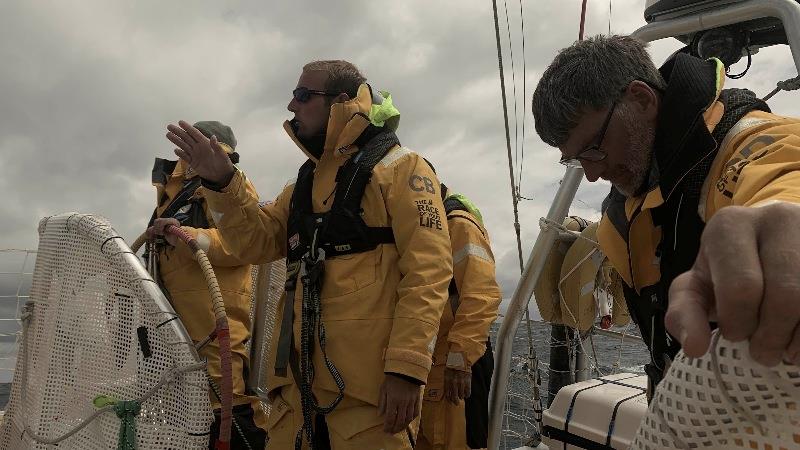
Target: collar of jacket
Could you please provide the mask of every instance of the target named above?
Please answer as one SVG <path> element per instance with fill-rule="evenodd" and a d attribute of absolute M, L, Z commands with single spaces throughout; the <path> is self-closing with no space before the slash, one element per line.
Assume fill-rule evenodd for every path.
<path fill-rule="evenodd" d="M 345 102 L 334 103 L 331 107 L 323 153 L 332 153 L 337 159 L 349 156 L 356 152 L 358 148 L 356 141 L 368 127 L 372 123 L 370 117 L 373 106 L 378 104 L 371 88 L 368 84 L 364 83 L 359 88 L 355 98 Z M 299 140 L 292 129 L 291 123 L 288 119 L 283 125 L 285 131 L 306 156 L 316 164 L 320 158 L 312 154 Z"/>
<path fill-rule="evenodd" d="M 687 173 L 717 147 L 709 129 L 719 117 L 709 116 L 720 116 L 722 111 L 715 111 L 712 107 L 716 104 L 723 86 L 725 73 L 723 64 L 717 59 L 704 60 L 679 52 L 659 69 L 668 86 L 661 97 L 661 104 L 654 143 L 654 158 L 645 195 L 637 201 L 630 202 L 626 207 L 629 214 L 640 206 L 645 209 L 659 206 L 670 197 L 675 188 Z"/>

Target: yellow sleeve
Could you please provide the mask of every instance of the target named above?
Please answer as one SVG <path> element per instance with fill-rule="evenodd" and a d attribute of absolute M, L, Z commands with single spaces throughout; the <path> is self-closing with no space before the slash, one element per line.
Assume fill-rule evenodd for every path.
<path fill-rule="evenodd" d="M 782 122 L 753 134 L 740 142 L 733 153 L 716 185 L 711 187 L 717 200 L 715 204 L 719 207 L 729 205 L 751 206 L 767 201 L 781 201 L 800 203 L 800 125 L 795 121 L 780 121 Z"/>
<path fill-rule="evenodd" d="M 454 210 L 448 218 L 453 256 L 454 278 L 459 297 L 459 305 L 456 311 L 455 319 L 447 338 L 449 346 L 448 357 L 448 367 L 469 371 L 472 365 L 484 354 L 490 326 L 496 318 L 501 299 L 501 292 L 496 280 L 494 257 L 486 234 L 468 213 Z M 463 366 L 457 367 L 462 360 Z"/>
<path fill-rule="evenodd" d="M 388 347 L 385 354 L 384 372 L 403 374 L 425 382 L 431 366 L 431 357 L 441 315 L 447 299 L 448 285 L 452 277 L 452 256 L 445 213 L 440 193 L 440 183 L 431 169 L 418 154 L 411 153 L 391 166 L 393 171 L 391 184 L 385 191 L 385 199 L 399 255 L 398 266 L 401 276 L 397 289 L 398 297 Z"/>
<path fill-rule="evenodd" d="M 207 251 L 212 264 L 217 264 L 234 261 L 240 264 L 261 264 L 285 257 L 286 239 L 286 227 L 289 203 L 294 185 L 287 186 L 274 202 L 261 206 L 252 186 L 241 171 L 237 170 L 231 182 L 220 193 L 206 188 L 204 193 L 210 214 L 217 228 L 208 234 Z M 201 230 L 204 234 L 210 230 Z M 199 238 L 197 242 L 204 246 Z"/>
<path fill-rule="evenodd" d="M 215 227 L 213 219 L 210 216 L 211 228 L 197 228 L 185 226 L 180 227 L 196 240 L 200 248 L 204 250 L 211 264 L 216 267 L 234 267 L 249 264 L 240 259 L 234 254 L 222 235 Z M 190 249 L 186 245 L 180 244 L 175 249 L 176 253 L 185 258 L 194 259 Z M 246 192 L 249 197 L 258 201 L 258 195 L 255 188 L 249 180 L 246 180 Z M 209 216 L 208 211 L 209 207 L 206 203 L 206 215 Z"/>

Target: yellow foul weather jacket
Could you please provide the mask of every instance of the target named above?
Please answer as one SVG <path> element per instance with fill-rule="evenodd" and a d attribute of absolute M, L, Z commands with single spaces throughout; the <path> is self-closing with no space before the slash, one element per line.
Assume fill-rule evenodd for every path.
<path fill-rule="evenodd" d="M 625 293 L 631 315 L 642 330 L 653 359 L 645 368 L 652 382 L 657 383 L 680 345 L 666 333 L 664 323 L 669 285 L 678 274 L 690 269 L 697 255 L 704 226 L 719 210 L 727 206 L 757 206 L 771 201 L 800 202 L 800 120 L 770 113 L 766 104 L 749 91 L 741 89 L 722 90 L 725 74 L 722 63 L 714 59 L 704 61 L 679 53 L 660 69 L 668 84 L 661 96 L 651 176 L 642 194 L 627 198 L 613 193 L 609 196 L 597 234 L 600 246 L 626 284 Z"/>
<path fill-rule="evenodd" d="M 396 243 L 379 245 L 373 250 L 326 259 L 321 296 L 327 356 L 338 368 L 345 383 L 345 396 L 377 406 L 385 372 L 400 374 L 425 382 L 430 368 L 434 341 L 452 273 L 452 262 L 449 235 L 436 176 L 420 156 L 406 148 L 395 145 L 374 168 L 361 202 L 364 220 L 369 227 L 391 227 Z M 227 187 L 218 192 L 208 190 L 206 194 L 211 211 L 223 239 L 210 239 L 210 254 L 224 254 L 256 265 L 287 256 L 287 221 L 294 184 L 287 185 L 273 202 L 261 207 L 248 192 L 245 175 L 238 171 Z M 311 203 L 315 213 L 330 210 L 335 190 L 337 170 L 359 149 L 353 143 L 367 127 L 373 103 L 370 88 L 362 84 L 355 99 L 332 104 L 323 154 L 318 158 L 305 149 L 295 136 L 288 120 L 284 125 L 285 130 L 306 156 L 315 162 Z M 336 383 L 325 368 L 319 345 L 315 338 L 313 356 L 315 371 L 314 392 L 337 392 Z M 281 327 L 279 322 L 274 330 L 269 361 L 269 389 L 274 396 L 277 389 L 294 383 L 290 370 L 285 377 L 274 375 L 275 351 Z M 294 350 L 299 351 L 302 289 L 297 287 L 294 305 Z M 283 301 L 276 316 L 282 317 Z"/>
<path fill-rule="evenodd" d="M 201 342 L 214 330 L 215 322 L 210 296 L 205 279 L 188 246 L 181 243 L 174 247 L 166 245 L 159 255 L 159 272 L 162 283 L 173 306 L 194 342 Z M 250 337 L 250 310 L 252 286 L 251 265 L 225 252 L 207 252 L 220 287 L 229 321 L 232 357 L 234 404 L 252 403 L 257 401 L 245 398 L 245 376 L 249 362 L 249 355 L 244 346 Z M 171 174 L 164 180 L 156 180 L 154 175 L 154 184 L 157 190 L 158 206 L 155 215 L 160 216 L 180 191 L 186 181 L 196 177 L 183 161 L 179 160 Z M 194 237 L 202 248 L 209 249 L 210 240 L 219 241 L 218 231 L 214 228 L 215 220 L 206 203 L 204 209 L 209 228 L 182 227 L 182 229 Z M 199 351 L 201 357 L 208 359 L 208 373 L 219 384 L 220 368 L 218 341 L 212 340 Z M 202 200 L 206 190 L 198 186 L 193 195 L 194 199 Z M 257 202 L 257 194 L 249 184 L 246 190 L 248 197 Z M 228 153 L 233 151 L 227 145 L 221 144 Z"/>
<path fill-rule="evenodd" d="M 446 203 L 455 198 L 468 205 L 465 209 L 454 209 L 447 214 L 453 257 L 454 276 L 447 305 L 444 309 L 434 352 L 433 366 L 425 389 L 420 432 L 417 444 L 420 449 L 456 448 L 465 449 L 469 443 L 464 400 L 454 404 L 444 398 L 444 374 L 446 367 L 469 373 L 476 361 L 484 355 L 490 327 L 495 319 L 502 296 L 496 280 L 495 265 L 487 231 L 484 227 L 478 210 L 463 196 L 452 196 Z M 473 385 L 473 396 L 484 395 L 484 387 Z M 476 417 L 471 426 L 480 427 L 485 419 Z M 475 437 L 484 434 L 477 430 L 469 430 Z"/>
<path fill-rule="evenodd" d="M 444 368 L 449 367 L 467 372 L 471 371 L 472 365 L 484 354 L 490 326 L 496 318 L 501 298 L 501 292 L 496 280 L 494 258 L 487 233 L 480 218 L 467 211 L 461 210 L 454 210 L 447 215 L 453 258 L 454 286 L 457 292 L 451 292 L 447 306 L 443 312 L 434 353 L 434 366 L 426 390 L 426 398 L 433 397 L 440 398 L 436 390 L 441 387 Z"/>
<path fill-rule="evenodd" d="M 771 201 L 783 201 L 800 204 L 800 119 L 780 116 L 772 113 L 757 110 L 748 113 L 733 126 L 722 141 L 702 187 L 700 201 L 696 212 L 704 223 L 725 206 L 755 206 Z M 604 215 L 598 231 L 601 247 L 627 284 L 638 290 L 659 281 L 659 259 L 656 255 L 662 232 L 661 227 L 654 226 L 650 211 L 664 204 L 664 194 L 658 185 L 641 196 L 629 198 L 625 202 L 626 217 L 630 222 L 629 235 L 623 237 L 613 225 L 608 215 Z M 724 111 L 723 103 L 716 99 L 702 116 L 710 132 L 718 124 Z"/>

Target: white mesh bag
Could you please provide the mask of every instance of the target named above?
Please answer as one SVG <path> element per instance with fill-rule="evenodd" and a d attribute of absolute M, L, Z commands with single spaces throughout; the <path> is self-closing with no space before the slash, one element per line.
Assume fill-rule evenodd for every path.
<path fill-rule="evenodd" d="M 768 368 L 755 362 L 750 358 L 747 341 L 735 343 L 724 340 L 715 333 L 708 353 L 703 358 L 690 358 L 680 353 L 669 369 L 666 378 L 660 383 L 632 446 L 633 449 L 756 449 L 761 450 L 800 449 L 800 367 L 782 364 L 773 368 Z"/>
<path fill-rule="evenodd" d="M 40 239 L 30 299 L 23 314 L 23 331 L 8 410 L 0 430 L 0 449 L 105 449 L 117 447 L 121 420 L 111 407 L 100 408 L 93 406 L 93 399 L 102 396 L 122 401 L 141 400 L 141 411 L 135 418 L 137 444 L 140 449 L 207 449 L 212 418 L 205 371 L 182 324 L 156 284 L 127 245 L 103 218 L 80 214 L 64 214 L 43 219 L 39 226 Z"/>

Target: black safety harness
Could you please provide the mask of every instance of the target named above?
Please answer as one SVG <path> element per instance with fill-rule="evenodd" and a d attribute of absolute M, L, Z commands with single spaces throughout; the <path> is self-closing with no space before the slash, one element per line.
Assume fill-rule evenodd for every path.
<path fill-rule="evenodd" d="M 669 83 L 660 114 L 663 119 L 657 127 L 655 145 L 655 165 L 658 169 L 656 181 L 651 175 L 651 182 L 657 183 L 664 196 L 664 203 L 651 210 L 654 225 L 661 228 L 662 236 L 655 255 L 660 259 L 660 281 L 654 285 L 641 287 L 638 293 L 631 286 L 623 285 L 626 301 L 632 317 L 637 324 L 651 353 L 651 363 L 644 366 L 652 388 L 662 379 L 665 367 L 677 354 L 680 345 L 665 332 L 664 319 L 668 304 L 668 292 L 670 284 L 680 274 L 691 269 L 699 252 L 700 240 L 705 224 L 697 212 L 703 187 L 723 139 L 738 121 L 753 110 L 769 111 L 768 106 L 747 89 L 728 89 L 721 92 L 718 99 L 724 104 L 724 114 L 711 134 L 703 118 L 703 112 L 716 93 L 716 69 L 714 63 L 679 54 L 660 69 Z M 625 212 L 625 197 L 614 189 L 604 202 L 604 213 L 624 239 L 628 240 L 630 224 L 642 210 L 636 210 L 629 222 Z"/>
<path fill-rule="evenodd" d="M 370 227 L 364 222 L 361 202 L 375 166 L 399 141 L 394 132 L 370 124 L 355 143 L 360 149 L 338 169 L 333 204 L 328 212 L 314 213 L 312 205 L 313 180 L 316 164 L 310 159 L 301 166 L 291 199 L 287 224 L 287 275 L 280 335 L 276 351 L 275 374 L 284 378 L 290 369 L 300 391 L 303 425 L 296 437 L 295 448 L 301 448 L 304 434 L 312 448 L 316 448 L 314 426 L 319 417 L 331 413 L 343 398 L 345 383 L 337 368 L 326 355 L 325 330 L 322 313 L 321 291 L 324 280 L 324 263 L 326 258 L 370 251 L 382 244 L 395 243 L 392 227 Z M 320 405 L 314 396 L 312 389 L 315 372 L 312 360 L 315 333 L 325 364 L 337 387 L 337 397 L 329 405 Z M 298 277 L 301 283 L 302 295 L 300 349 L 299 354 L 294 350 L 293 339 L 294 303 Z"/>

